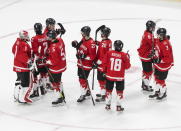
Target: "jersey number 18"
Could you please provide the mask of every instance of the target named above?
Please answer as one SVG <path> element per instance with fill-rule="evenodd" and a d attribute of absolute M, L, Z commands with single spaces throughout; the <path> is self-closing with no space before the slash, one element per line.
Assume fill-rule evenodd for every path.
<path fill-rule="evenodd" d="M 121 59 L 110 58 L 111 64 L 111 70 L 118 71 L 122 70 L 121 69 L 121 63 L 122 63 Z"/>

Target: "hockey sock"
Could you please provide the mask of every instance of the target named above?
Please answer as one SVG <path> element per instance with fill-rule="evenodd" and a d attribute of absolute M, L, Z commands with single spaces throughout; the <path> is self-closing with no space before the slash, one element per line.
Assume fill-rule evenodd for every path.
<path fill-rule="evenodd" d="M 102 81 L 100 80 L 98 81 L 100 86 L 101 92 L 100 94 L 103 95 L 105 95 L 106 91 L 105 86 L 106 85 L 106 81 Z"/>
<path fill-rule="evenodd" d="M 145 72 L 143 71 L 142 79 L 145 85 L 148 86 L 149 86 L 151 78 L 153 72 L 152 71 L 150 72 Z"/>
<path fill-rule="evenodd" d="M 121 106 L 121 102 L 123 98 L 123 91 L 117 91 L 117 99 L 116 103 L 117 101 L 117 106 Z"/>
<path fill-rule="evenodd" d="M 81 95 L 85 95 L 87 91 L 87 83 L 85 79 L 83 79 L 79 78 L 79 80 L 81 87 Z"/>
<path fill-rule="evenodd" d="M 106 105 L 111 105 L 112 95 L 112 90 L 108 90 L 107 88 L 106 93 Z"/>

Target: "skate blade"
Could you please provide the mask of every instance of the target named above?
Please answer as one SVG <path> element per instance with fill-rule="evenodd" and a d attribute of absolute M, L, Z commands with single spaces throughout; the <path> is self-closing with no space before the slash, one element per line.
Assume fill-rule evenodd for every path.
<path fill-rule="evenodd" d="M 102 100 L 95 99 L 95 102 L 98 103 L 105 103 L 105 101 L 100 101 Z"/>
<path fill-rule="evenodd" d="M 154 91 L 151 91 L 141 90 L 142 93 L 146 95 L 147 95 L 153 92 Z"/>
<path fill-rule="evenodd" d="M 124 110 L 124 108 L 120 110 L 115 110 L 118 112 L 123 112 Z"/>
<path fill-rule="evenodd" d="M 56 107 L 63 106 L 65 105 L 64 101 L 63 103 L 56 104 L 52 104 L 52 107 Z"/>
<path fill-rule="evenodd" d="M 167 100 L 167 96 L 161 99 L 157 99 L 156 98 L 157 102 L 162 102 Z"/>
<path fill-rule="evenodd" d="M 153 97 L 153 98 L 148 97 L 149 100 L 156 100 L 157 97 Z"/>

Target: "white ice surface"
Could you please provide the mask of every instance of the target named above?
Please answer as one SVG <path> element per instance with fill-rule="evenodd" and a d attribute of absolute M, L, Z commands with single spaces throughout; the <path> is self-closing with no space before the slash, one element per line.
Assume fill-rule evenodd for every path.
<path fill-rule="evenodd" d="M 62 0 L 9 0 L 0 0 L 0 14 L 1 18 L 0 27 L 0 59 L 1 63 L 0 70 L 0 81 L 1 85 L 0 98 L 0 131 L 82 131 L 88 130 L 92 131 L 107 130 L 144 130 L 149 131 L 151 130 L 158 131 L 162 130 L 167 131 L 181 131 L 181 89 L 180 87 L 181 83 L 180 79 L 181 75 L 181 59 L 180 61 L 181 42 L 180 38 L 181 34 L 181 4 L 158 1 L 149 2 L 134 0 L 130 0 L 126 1 L 122 0 Z M 44 24 L 46 18 L 53 17 L 58 22 L 62 22 L 67 30 L 66 34 L 63 36 L 66 46 L 68 65 L 67 71 L 63 75 L 63 81 L 67 104 L 63 107 L 52 107 L 51 102 L 53 98 L 53 94 L 49 93 L 40 100 L 35 102 L 31 105 L 22 105 L 13 102 L 13 92 L 16 75 L 12 70 L 13 62 L 13 57 L 11 49 L 18 35 L 18 30 L 25 29 L 29 30 L 32 37 L 34 33 L 32 29 L 35 22 L 40 22 Z M 104 104 L 98 104 L 94 107 L 90 100 L 78 105 L 76 101 L 80 94 L 79 85 L 76 73 L 77 71 L 75 54 L 75 50 L 71 46 L 71 40 L 80 40 L 80 28 L 88 24 L 92 29 L 91 36 L 94 38 L 95 29 L 103 24 L 108 26 L 113 30 L 110 37 L 113 41 L 120 38 L 125 44 L 124 51 L 130 50 L 132 68 L 126 75 L 126 84 L 124 94 L 124 99 L 123 104 L 125 111 L 119 114 L 115 110 L 115 90 L 113 99 L 112 110 L 108 112 L 104 110 Z M 168 95 L 167 100 L 160 102 L 152 100 L 148 100 L 148 94 L 143 94 L 140 89 L 141 81 L 141 65 L 136 50 L 139 46 L 142 34 L 145 28 L 145 23 L 149 18 L 154 20 L 163 19 L 157 25 L 157 27 L 165 27 L 170 35 L 175 59 L 175 66 L 170 70 L 167 81 Z M 98 84 L 96 80 L 94 93 L 98 92 Z M 89 81 L 91 85 L 92 74 L 90 74 Z"/>

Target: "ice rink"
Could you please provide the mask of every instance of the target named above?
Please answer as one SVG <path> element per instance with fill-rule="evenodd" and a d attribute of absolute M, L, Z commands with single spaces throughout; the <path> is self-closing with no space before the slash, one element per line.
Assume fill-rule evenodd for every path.
<path fill-rule="evenodd" d="M 181 126 L 181 61 L 180 57 L 181 47 L 181 2 L 177 0 L 171 2 L 167 0 L 119 0 L 0 0 L 0 14 L 1 18 L 0 27 L 0 76 L 1 89 L 0 94 L 0 131 L 86 131 L 161 131 L 181 131 Z M 13 67 L 13 61 L 12 46 L 18 36 L 18 32 L 23 29 L 28 30 L 31 37 L 35 35 L 33 31 L 33 23 L 40 22 L 44 25 L 47 17 L 52 17 L 58 22 L 62 22 L 67 31 L 62 37 L 65 42 L 68 66 L 67 71 L 62 75 L 67 104 L 64 106 L 54 107 L 50 106 L 53 99 L 53 93 L 50 92 L 30 105 L 24 105 L 13 102 L 14 83 L 16 79 L 16 74 L 12 71 Z M 114 41 L 120 39 L 125 43 L 124 51 L 130 50 L 132 68 L 126 73 L 125 84 L 124 99 L 123 104 L 125 111 L 121 113 L 116 112 L 115 91 L 113 92 L 112 111 L 105 111 L 105 104 L 96 103 L 95 108 L 92 104 L 91 99 L 79 104 L 76 101 L 80 94 L 80 89 L 77 76 L 76 55 L 75 49 L 71 47 L 71 41 L 81 39 L 80 31 L 81 27 L 87 25 L 91 27 L 91 35 L 94 39 L 95 31 L 102 23 L 111 28 L 112 32 L 110 38 Z M 174 59 L 174 66 L 170 71 L 166 83 L 167 83 L 168 95 L 167 99 L 163 101 L 149 100 L 148 95 L 141 91 L 141 64 L 137 54 L 137 48 L 139 47 L 142 35 L 145 29 L 145 24 L 148 19 L 156 20 L 160 19 L 156 27 L 165 27 L 171 37 L 171 42 L 173 47 Z M 94 98 L 99 89 L 97 81 L 95 76 L 95 88 L 92 92 Z M 92 71 L 89 78 L 90 86 L 92 81 Z"/>

